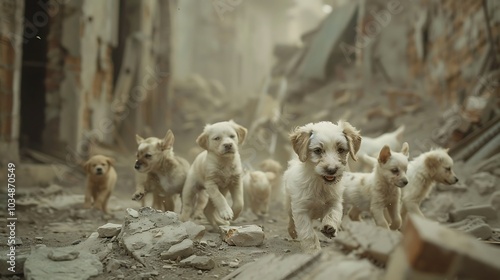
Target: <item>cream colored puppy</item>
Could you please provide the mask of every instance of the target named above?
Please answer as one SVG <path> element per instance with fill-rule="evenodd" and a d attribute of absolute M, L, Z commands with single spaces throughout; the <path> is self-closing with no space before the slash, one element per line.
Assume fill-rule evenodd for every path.
<path fill-rule="evenodd" d="M 424 216 L 420 209 L 421 202 L 427 197 L 435 183 L 437 182 L 450 185 L 457 183 L 459 180 L 452 169 L 454 164 L 453 160 L 448 154 L 448 149 L 437 149 L 424 153 L 410 161 L 408 168 L 408 177 L 409 183 L 402 193 L 402 216 L 404 220 L 408 212 L 422 216 Z"/>
<path fill-rule="evenodd" d="M 282 177 L 286 192 L 289 218 L 288 232 L 293 239 L 298 237 L 301 243 L 302 250 L 307 253 L 315 253 L 321 249 L 318 237 L 313 229 L 313 220 L 321 218 L 321 233 L 330 238 L 334 237 L 340 225 L 343 213 L 342 198 L 344 187 L 340 183 L 347 166 L 347 160 L 349 155 L 355 160 L 361 141 L 361 137 L 358 131 L 347 122 L 339 121 L 337 125 L 329 122 L 310 123 L 304 126 L 296 128 L 290 136 L 292 147 L 298 157 L 289 161 L 288 168 Z"/>
<path fill-rule="evenodd" d="M 237 218 L 242 210 L 244 205 L 242 178 L 242 166 L 238 148 L 244 142 L 247 133 L 247 129 L 230 120 L 205 126 L 203 133 L 196 140 L 199 146 L 206 150 L 197 156 L 190 169 L 184 187 L 182 196 L 183 200 L 181 216 L 180 219 L 185 222 L 192 216 L 195 202 L 195 198 L 200 192 L 205 191 L 208 195 L 210 201 L 204 209 L 204 214 L 215 229 L 220 225 L 229 224 L 229 221 Z M 231 194 L 232 202 L 232 207 L 230 207 L 225 197 L 228 192 Z"/>
<path fill-rule="evenodd" d="M 141 200 L 146 192 L 153 192 L 153 206 L 157 209 L 167 211 L 174 211 L 176 195 L 181 194 L 189 168 L 189 164 L 187 160 L 174 154 L 173 147 L 175 138 L 172 131 L 168 130 L 165 137 L 161 139 L 154 137 L 150 137 L 145 139 L 136 134 L 136 139 L 138 146 L 136 157 L 137 158 L 134 168 L 140 173 L 146 174 L 146 179 L 141 181 L 136 186 L 136 191 L 133 196 L 133 200 Z"/>
<path fill-rule="evenodd" d="M 271 182 L 276 176 L 273 172 L 253 171 L 246 171 L 243 176 L 244 196 L 244 200 L 245 208 L 249 208 L 254 214 L 260 218 L 265 217 L 269 210 L 269 206 L 272 190 Z"/>
<path fill-rule="evenodd" d="M 401 153 L 392 152 L 387 145 L 382 148 L 377 159 L 365 155 L 365 160 L 373 162 L 374 167 L 372 173 L 356 173 L 346 172 L 342 180 L 345 187 L 344 198 L 345 203 L 353 206 L 349 212 L 349 217 L 355 221 L 359 221 L 361 211 L 370 211 L 377 225 L 389 229 L 389 223 L 392 230 L 400 229 L 402 221 L 400 211 L 401 188 L 405 187 L 409 183 L 406 174 L 408 164 L 409 146 L 406 142 L 402 145 Z M 384 215 L 384 211 L 388 211 L 389 216 L 387 221 Z"/>
<path fill-rule="evenodd" d="M 400 127 L 393 131 L 385 133 L 377 137 L 372 138 L 367 136 L 363 137 L 363 141 L 357 154 L 359 160 L 356 162 L 349 160 L 350 171 L 356 171 L 358 172 L 371 170 L 370 160 L 365 160 L 364 154 L 365 155 L 371 156 L 375 157 L 379 152 L 382 148 L 385 145 L 389 146 L 390 149 L 394 151 L 400 149 L 403 141 L 403 135 L 405 130 L 405 126 L 401 125 Z"/>
<path fill-rule="evenodd" d="M 274 174 L 274 178 L 269 180 L 271 184 L 272 189 L 271 194 L 271 200 L 277 201 L 283 205 L 284 199 L 284 193 L 282 181 L 283 172 L 283 168 L 281 164 L 275 160 L 271 159 L 267 159 L 262 161 L 259 165 L 260 170 L 264 172 L 270 172 Z"/>
<path fill-rule="evenodd" d="M 95 155 L 88 160 L 84 165 L 84 168 L 87 174 L 84 208 L 91 208 L 92 206 L 108 214 L 107 204 L 116 184 L 117 178 L 117 174 L 113 166 L 114 160 L 108 157 L 101 155 Z"/>

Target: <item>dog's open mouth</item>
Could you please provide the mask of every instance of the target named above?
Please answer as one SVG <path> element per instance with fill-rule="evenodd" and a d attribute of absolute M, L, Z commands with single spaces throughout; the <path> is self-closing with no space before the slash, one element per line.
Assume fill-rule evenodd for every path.
<path fill-rule="evenodd" d="M 323 179 L 328 182 L 332 182 L 335 181 L 336 177 L 331 175 L 327 175 L 323 176 Z"/>

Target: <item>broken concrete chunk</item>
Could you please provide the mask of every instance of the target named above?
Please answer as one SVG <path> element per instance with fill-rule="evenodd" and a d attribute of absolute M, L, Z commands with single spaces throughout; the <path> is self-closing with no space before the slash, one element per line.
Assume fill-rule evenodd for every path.
<path fill-rule="evenodd" d="M 457 209 L 453 211 L 450 213 L 450 217 L 453 222 L 457 222 L 462 220 L 468 217 L 469 216 L 479 216 L 484 217 L 489 220 L 491 219 L 492 220 L 497 218 L 497 212 L 492 206 L 488 205 L 477 205 L 479 206 L 474 206 L 463 208 Z"/>
<path fill-rule="evenodd" d="M 256 225 L 247 225 L 245 226 L 220 226 L 222 239 L 229 245 L 245 247 L 258 246 L 263 244 L 264 238 L 265 236 L 262 228 Z"/>
<path fill-rule="evenodd" d="M 44 246 L 32 251 L 32 254 L 27 259 L 25 263 L 24 270 L 25 278 L 29 280 L 47 279 L 56 280 L 74 279 L 77 280 L 81 279 L 85 280 L 98 275 L 102 273 L 103 267 L 97 256 L 85 251 L 79 252 L 78 258 L 64 261 L 63 265 L 60 263 L 52 260 L 47 257 L 51 252 L 53 256 L 71 255 L 73 251 L 71 248 L 48 248 Z"/>
<path fill-rule="evenodd" d="M 171 246 L 169 250 L 161 253 L 161 259 L 167 259 L 174 260 L 178 258 L 178 257 L 183 258 L 190 256 L 194 253 L 194 245 L 193 241 L 189 239 L 184 239 L 181 243 Z"/>
<path fill-rule="evenodd" d="M 469 217 L 461 221 L 447 225 L 448 227 L 470 234 L 475 237 L 485 240 L 490 238 L 492 235 L 492 229 L 483 219 L 479 217 Z"/>
<path fill-rule="evenodd" d="M 200 241 L 203 236 L 204 236 L 205 232 L 205 227 L 201 225 L 199 225 L 191 221 L 188 221 L 181 224 L 185 227 L 190 239 L 194 241 Z"/>
<path fill-rule="evenodd" d="M 195 255 L 191 255 L 193 256 L 188 257 L 185 259 L 180 261 L 179 265 L 182 267 L 191 266 L 192 261 L 198 256 Z"/>
<path fill-rule="evenodd" d="M 332 239 L 336 242 L 342 245 L 346 249 L 351 251 L 356 249 L 360 251 L 360 255 L 368 256 L 384 264 L 388 261 L 389 255 L 400 241 L 402 237 L 401 233 L 397 231 L 393 231 L 363 222 L 354 222 L 344 222 L 342 225 L 344 230 L 339 232 L 336 238 Z"/>
<path fill-rule="evenodd" d="M 107 238 L 117 236 L 120 232 L 122 228 L 122 226 L 123 225 L 119 224 L 108 223 L 98 228 L 97 231 L 99 235 L 99 237 L 103 238 Z"/>
<path fill-rule="evenodd" d="M 204 270 L 210 270 L 214 268 L 215 266 L 215 262 L 210 258 L 206 256 L 196 256 L 191 262 L 191 266 L 197 269 Z"/>
<path fill-rule="evenodd" d="M 475 239 L 470 236 L 438 224 L 436 222 L 414 215 L 409 215 L 407 223 L 403 230 L 403 247 L 410 266 L 414 270 L 448 278 L 475 279 L 480 275 L 482 279 L 497 279 L 500 274 L 500 249 L 493 247 Z"/>

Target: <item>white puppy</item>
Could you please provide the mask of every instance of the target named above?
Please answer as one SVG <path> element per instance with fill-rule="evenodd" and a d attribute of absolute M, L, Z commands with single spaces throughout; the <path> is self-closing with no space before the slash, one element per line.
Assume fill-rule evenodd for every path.
<path fill-rule="evenodd" d="M 424 153 L 410 161 L 407 174 L 409 183 L 402 193 L 402 217 L 405 218 L 407 212 L 419 215 L 423 217 L 424 216 L 420 209 L 420 205 L 430 192 L 435 182 L 451 185 L 457 183 L 458 179 L 452 169 L 453 167 L 453 160 L 448 154 L 448 149 L 435 149 L 428 152 Z"/>
<path fill-rule="evenodd" d="M 395 230 L 399 229 L 402 221 L 400 211 L 401 189 L 409 183 L 406 174 L 408 164 L 409 146 L 405 141 L 400 153 L 392 152 L 387 145 L 382 148 L 377 159 L 365 155 L 367 161 L 372 161 L 374 166 L 372 173 L 356 173 L 346 172 L 342 180 L 343 184 L 346 188 L 344 192 L 344 200 L 346 205 L 351 203 L 352 207 L 349 212 L 350 219 L 358 222 L 361 211 L 370 211 L 377 225 L 381 227 L 388 228 Z M 388 211 L 389 216 L 387 220 L 384 216 L 385 211 Z"/>
<path fill-rule="evenodd" d="M 269 179 L 272 187 L 271 196 L 272 200 L 279 202 L 282 206 L 284 203 L 284 192 L 282 186 L 283 186 L 282 182 L 283 168 L 281 164 L 277 161 L 272 159 L 267 159 L 262 161 L 259 165 L 260 170 L 264 172 L 270 172 L 275 175 L 273 179 Z"/>
<path fill-rule="evenodd" d="M 200 196 L 205 189 L 210 201 L 206 206 L 204 210 L 204 214 L 215 229 L 218 229 L 218 225 L 229 224 L 229 221 L 237 218 L 243 208 L 242 166 L 238 148 L 244 141 L 247 133 L 247 129 L 237 124 L 231 120 L 231 121 L 220 122 L 205 126 L 203 133 L 199 135 L 196 141 L 200 147 L 206 150 L 197 156 L 188 172 L 182 195 L 182 210 L 180 219 L 184 221 L 188 220 L 193 213 L 196 195 Z M 232 207 L 230 207 L 225 197 L 228 192 L 231 194 L 232 202 Z"/>
<path fill-rule="evenodd" d="M 320 245 L 318 237 L 314 231 L 313 224 L 313 219 L 321 219 L 321 233 L 330 238 L 334 237 L 340 225 L 342 217 L 342 203 L 343 187 L 340 182 L 347 165 L 347 159 L 349 155 L 355 160 L 361 141 L 361 137 L 358 131 L 347 122 L 339 121 L 337 125 L 329 122 L 310 123 L 304 126 L 296 128 L 290 136 L 292 147 L 298 157 L 289 161 L 289 165 L 283 176 L 283 181 L 287 195 L 287 201 L 289 217 L 288 232 L 293 239 L 298 237 L 301 243 L 302 250 L 307 253 L 314 253 L 320 250 Z"/>
<path fill-rule="evenodd" d="M 273 172 L 251 171 L 246 171 L 243 177 L 244 195 L 244 200 L 245 208 L 249 208 L 254 214 L 260 218 L 266 216 L 269 210 L 269 206 L 272 189 L 271 182 L 276 176 Z"/>
<path fill-rule="evenodd" d="M 405 126 L 401 125 L 399 128 L 394 131 L 386 133 L 374 138 L 363 136 L 363 140 L 357 155 L 359 159 L 357 162 L 349 161 L 349 166 L 351 171 L 365 171 L 370 170 L 370 163 L 365 161 L 364 155 L 375 156 L 382 148 L 385 145 L 389 146 L 390 149 L 394 151 L 398 150 L 401 148 Z"/>

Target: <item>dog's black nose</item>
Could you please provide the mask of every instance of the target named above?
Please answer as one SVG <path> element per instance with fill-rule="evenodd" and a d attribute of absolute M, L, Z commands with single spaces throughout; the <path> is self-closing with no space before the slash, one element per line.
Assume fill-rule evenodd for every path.
<path fill-rule="evenodd" d="M 224 148 L 227 149 L 231 149 L 233 145 L 230 143 L 226 143 L 228 144 L 224 144 Z"/>
<path fill-rule="evenodd" d="M 405 187 L 408 183 L 408 180 L 406 179 L 402 181 L 402 182 Z"/>
<path fill-rule="evenodd" d="M 333 175 L 337 172 L 338 168 L 326 168 L 325 170 L 328 175 Z"/>
<path fill-rule="evenodd" d="M 455 183 L 457 183 L 459 181 L 458 177 L 453 178 L 455 179 Z"/>
<path fill-rule="evenodd" d="M 97 173 L 98 172 L 102 172 L 102 168 L 98 167 L 100 168 L 96 168 Z"/>
<path fill-rule="evenodd" d="M 140 164 L 137 160 L 134 167 L 136 170 L 140 169 Z"/>

